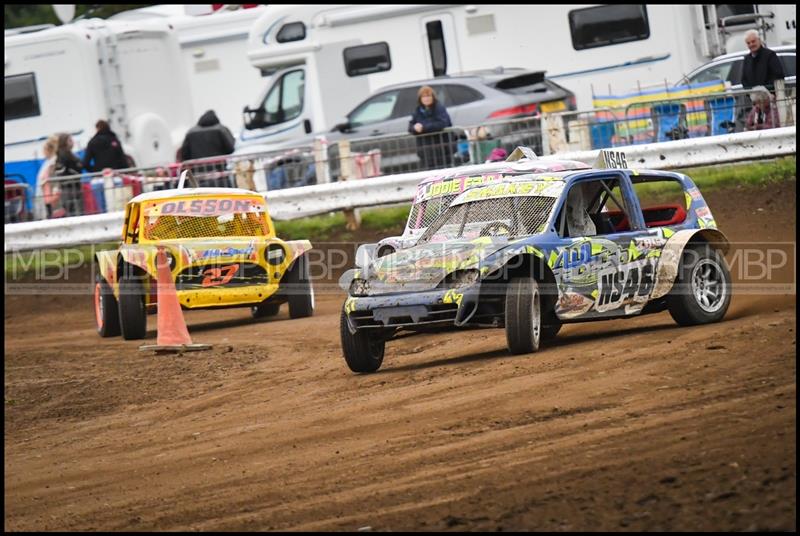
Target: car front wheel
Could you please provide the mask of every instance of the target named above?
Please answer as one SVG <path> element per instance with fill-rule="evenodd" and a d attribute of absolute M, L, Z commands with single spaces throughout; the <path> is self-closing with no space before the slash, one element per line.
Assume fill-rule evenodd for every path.
<path fill-rule="evenodd" d="M 280 310 L 280 303 L 269 303 L 267 304 L 261 304 L 251 307 L 251 313 L 254 318 L 262 318 L 274 316 L 278 314 Z"/>
<path fill-rule="evenodd" d="M 106 282 L 102 276 L 97 274 L 94 292 L 94 300 L 97 332 L 102 338 L 111 337 L 120 335 L 120 327 L 118 305 L 111 288 Z"/>
<path fill-rule="evenodd" d="M 141 279 L 133 275 L 124 274 L 119 282 L 119 317 L 121 330 L 123 339 L 128 340 L 144 339 L 146 334 L 146 310 L 144 300 L 144 289 Z"/>
<path fill-rule="evenodd" d="M 532 277 L 515 277 L 509 283 L 506 290 L 505 309 L 505 327 L 508 347 L 510 352 L 514 354 L 522 354 L 536 352 L 539 348 L 542 332 L 542 325 L 541 298 L 537 281 Z"/>
<path fill-rule="evenodd" d="M 309 274 L 307 259 L 305 255 L 297 259 L 294 265 L 286 275 L 287 288 L 288 294 L 288 306 L 290 318 L 301 318 L 313 316 L 315 305 L 314 289 Z"/>
<path fill-rule="evenodd" d="M 357 331 L 353 335 L 348 328 L 346 313 L 342 309 L 340 320 L 340 335 L 343 354 L 348 367 L 354 372 L 363 373 L 376 372 L 382 364 L 385 348 L 385 341 L 378 332 L 372 336 L 365 330 Z"/>

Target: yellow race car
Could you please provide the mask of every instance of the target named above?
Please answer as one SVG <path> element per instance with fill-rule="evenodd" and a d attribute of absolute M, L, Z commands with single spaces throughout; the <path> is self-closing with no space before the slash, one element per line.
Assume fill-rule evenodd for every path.
<path fill-rule="evenodd" d="M 97 330 L 102 337 L 121 335 L 127 340 L 145 338 L 147 312 L 154 312 L 157 304 L 157 279 L 156 256 L 160 248 L 164 249 L 180 304 L 185 309 L 236 307 L 250 307 L 255 318 L 276 315 L 281 304 L 287 302 L 291 319 L 312 316 L 314 308 L 314 295 L 309 273 L 308 252 L 312 247 L 308 240 L 284 241 L 277 238 L 263 195 L 248 190 L 229 188 L 182 188 L 141 194 L 128 202 L 125 210 L 121 247 L 96 253 L 94 300 Z"/>

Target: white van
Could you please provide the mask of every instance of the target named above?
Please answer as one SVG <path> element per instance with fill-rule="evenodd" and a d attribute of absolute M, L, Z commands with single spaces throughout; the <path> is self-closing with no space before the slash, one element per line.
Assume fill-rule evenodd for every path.
<path fill-rule="evenodd" d="M 58 132 L 69 132 L 75 140 L 75 152 L 80 155 L 95 131 L 95 123 L 100 119 L 107 119 L 122 142 L 125 150 L 141 166 L 156 165 L 174 161 L 176 151 L 189 127 L 196 121 L 189 99 L 190 88 L 185 76 L 174 76 L 183 69 L 175 29 L 164 21 L 154 20 L 133 23 L 92 19 L 5 37 L 5 88 L 4 165 L 6 175 L 21 175 L 28 184 L 35 188 L 35 177 L 42 160 L 42 146 L 48 136 Z"/>

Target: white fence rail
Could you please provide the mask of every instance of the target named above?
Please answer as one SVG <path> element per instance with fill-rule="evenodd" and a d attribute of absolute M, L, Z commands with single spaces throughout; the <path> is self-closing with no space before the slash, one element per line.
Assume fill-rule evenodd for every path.
<path fill-rule="evenodd" d="M 796 126 L 783 128 L 615 148 L 625 152 L 629 166 L 644 169 L 674 169 L 777 157 L 796 154 Z M 418 181 L 437 171 L 425 171 L 404 174 L 294 188 L 265 193 L 272 217 L 278 220 L 294 219 L 341 210 L 384 205 L 411 201 Z M 124 213 L 120 212 L 5 225 L 5 252 L 119 240 Z M 599 150 L 563 153 L 543 159 L 568 159 L 594 163 Z"/>

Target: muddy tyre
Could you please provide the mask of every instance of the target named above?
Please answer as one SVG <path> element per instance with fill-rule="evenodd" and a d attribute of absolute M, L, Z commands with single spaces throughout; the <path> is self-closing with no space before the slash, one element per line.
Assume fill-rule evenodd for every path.
<path fill-rule="evenodd" d="M 124 340 L 133 340 L 144 339 L 146 334 L 146 309 L 144 299 L 144 289 L 142 281 L 139 277 L 129 274 L 124 274 L 119 282 L 119 286 L 120 292 L 118 302 L 119 317 L 122 336 Z"/>
<path fill-rule="evenodd" d="M 289 314 L 291 319 L 308 317 L 312 316 L 315 308 L 315 302 L 313 286 L 309 276 L 307 258 L 305 255 L 300 257 L 286 275 Z"/>
<path fill-rule="evenodd" d="M 531 277 L 514 277 L 507 286 L 505 304 L 505 327 L 508 349 L 512 354 L 522 354 L 536 352 L 539 348 L 542 332 L 541 320 L 542 318 L 540 302 L 541 298 L 537 281 Z"/>
<path fill-rule="evenodd" d="M 120 328 L 118 304 L 111 288 L 100 274 L 97 273 L 94 292 L 94 300 L 97 332 L 103 338 L 118 336 L 121 334 Z"/>
<path fill-rule="evenodd" d="M 342 309 L 340 320 L 340 335 L 343 354 L 346 362 L 351 371 L 359 373 L 376 372 L 382 364 L 385 348 L 385 340 L 379 336 L 372 336 L 365 330 L 358 331 L 354 334 L 350 332 L 347 323 L 346 313 Z"/>
<path fill-rule="evenodd" d="M 715 249 L 707 244 L 688 244 L 683 253 L 674 285 L 667 297 L 668 310 L 673 319 L 680 325 L 687 326 L 717 322 L 723 318 L 731 301 L 731 277 L 723 256 Z"/>
<path fill-rule="evenodd" d="M 281 304 L 277 303 L 270 303 L 266 304 L 261 304 L 251 307 L 251 313 L 254 318 L 264 318 L 274 316 L 279 313 Z"/>

